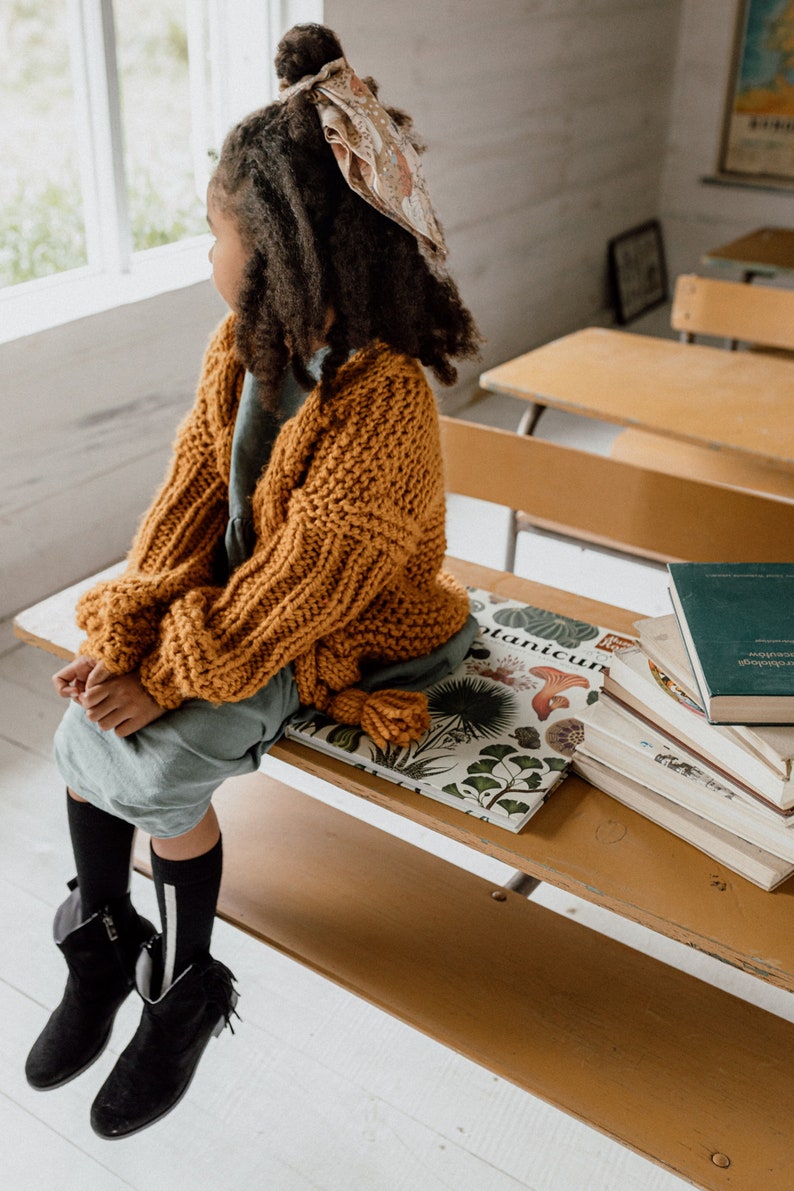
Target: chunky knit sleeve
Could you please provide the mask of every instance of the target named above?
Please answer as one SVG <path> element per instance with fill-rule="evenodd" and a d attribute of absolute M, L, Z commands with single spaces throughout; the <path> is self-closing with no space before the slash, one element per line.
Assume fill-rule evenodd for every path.
<path fill-rule="evenodd" d="M 103 661 L 112 673 L 125 673 L 135 669 L 155 644 L 159 622 L 167 606 L 190 589 L 211 581 L 214 552 L 225 526 L 228 509 L 228 455 L 233 429 L 233 407 L 242 373 L 233 354 L 233 321 L 227 318 L 216 333 L 206 353 L 197 400 L 178 430 L 172 460 L 164 483 L 141 523 L 129 552 L 126 569 L 117 577 L 95 586 L 78 602 L 77 622 L 87 635 L 81 650 Z"/>
<path fill-rule="evenodd" d="M 261 535 L 253 557 L 236 570 L 226 588 L 200 587 L 175 600 L 161 621 L 157 645 L 141 666 L 142 683 L 162 706 L 173 707 L 189 696 L 217 702 L 237 701 L 258 691 L 281 667 L 305 653 L 314 643 L 356 619 L 375 599 L 414 551 L 428 502 L 439 500 L 441 462 L 434 398 L 418 365 L 385 353 L 351 384 L 349 397 L 334 404 L 334 422 L 313 394 L 301 416 L 286 427 L 275 448 L 264 486 L 253 504 Z"/>

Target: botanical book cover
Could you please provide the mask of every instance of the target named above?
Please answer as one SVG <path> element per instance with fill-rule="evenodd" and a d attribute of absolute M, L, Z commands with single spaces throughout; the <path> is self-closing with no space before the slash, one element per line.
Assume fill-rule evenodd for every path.
<path fill-rule="evenodd" d="M 471 608 L 481 629 L 459 669 L 427 689 L 431 726 L 421 739 L 407 747 L 380 747 L 359 728 L 339 725 L 316 712 L 294 721 L 287 729 L 288 736 L 484 820 L 517 832 L 537 811 L 568 769 L 578 728 L 577 715 L 596 698 L 613 651 L 634 642 L 606 629 L 477 589 L 469 589 Z"/>
<path fill-rule="evenodd" d="M 794 723 L 794 563 L 674 563 L 668 565 L 671 598 L 706 713 L 712 721 L 726 723 Z"/>

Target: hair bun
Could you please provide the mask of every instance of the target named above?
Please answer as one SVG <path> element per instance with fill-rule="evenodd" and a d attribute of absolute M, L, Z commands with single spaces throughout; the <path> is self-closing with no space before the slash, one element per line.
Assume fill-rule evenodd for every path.
<path fill-rule="evenodd" d="M 278 45 L 275 57 L 275 65 L 277 77 L 288 85 L 292 85 L 307 75 L 315 75 L 325 64 L 344 56 L 342 48 L 337 35 L 327 27 L 317 24 L 301 24 L 293 27 L 286 33 Z"/>

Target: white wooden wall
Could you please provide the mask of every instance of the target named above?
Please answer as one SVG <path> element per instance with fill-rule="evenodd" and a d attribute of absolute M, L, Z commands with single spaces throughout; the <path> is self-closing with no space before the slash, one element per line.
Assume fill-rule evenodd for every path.
<path fill-rule="evenodd" d="M 380 80 L 384 100 L 410 110 L 429 146 L 425 169 L 451 248 L 450 265 L 487 338 L 482 363 L 489 366 L 582 324 L 606 318 L 606 242 L 611 235 L 661 213 L 673 272 L 696 267 L 701 250 L 762 222 L 792 223 L 792 196 L 703 186 L 698 178 L 713 169 L 736 0 L 401 0 L 325 0 L 325 20 L 338 31 L 355 68 Z M 207 283 L 0 346 L 0 618 L 121 556 L 162 472 L 177 421 L 191 399 L 203 347 L 223 308 Z M 481 365 L 462 369 L 462 385 L 444 400 L 450 410 L 468 398 Z"/>
<path fill-rule="evenodd" d="M 0 346 L 0 405 L 2 412 L 0 456 L 0 619 L 124 555 L 139 518 L 164 472 L 178 419 L 191 403 L 201 358 L 211 331 L 225 308 L 208 282 L 68 324 Z"/>
<path fill-rule="evenodd" d="M 450 265 L 487 338 L 483 362 L 491 365 L 598 317 L 606 302 L 606 241 L 612 236 L 656 214 L 671 96 L 680 0 L 405 0 L 400 4 L 325 0 L 325 21 L 338 32 L 351 62 L 360 74 L 371 74 L 380 82 L 382 99 L 410 111 L 429 148 L 424 161 L 432 193 L 451 248 Z M 465 371 L 471 379 L 479 372 L 475 365 Z"/>

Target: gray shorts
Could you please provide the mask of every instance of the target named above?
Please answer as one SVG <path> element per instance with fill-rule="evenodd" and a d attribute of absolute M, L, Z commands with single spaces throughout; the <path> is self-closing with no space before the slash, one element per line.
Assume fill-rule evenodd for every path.
<path fill-rule="evenodd" d="M 80 705 L 71 701 L 55 736 L 55 759 L 67 786 L 94 805 L 137 826 L 159 839 L 183 834 L 201 821 L 218 786 L 227 778 L 257 771 L 263 755 L 279 738 L 285 724 L 301 707 L 291 666 L 285 666 L 253 697 L 217 706 L 199 699 L 189 700 L 132 735 L 123 739 L 89 721 Z M 477 622 L 472 616 L 454 637 L 427 656 L 382 667 L 359 684 L 368 691 L 389 686 L 410 690 L 422 689 L 442 679 L 461 663 L 477 633 Z"/>
<path fill-rule="evenodd" d="M 160 839 L 180 835 L 200 823 L 209 806 L 213 792 L 227 778 L 256 771 L 265 752 L 277 741 L 287 720 L 299 709 L 299 700 L 290 665 L 275 675 L 261 691 L 243 701 L 217 706 L 199 699 L 190 700 L 125 739 L 90 722 L 80 705 L 71 701 L 55 736 L 55 759 L 67 786 L 93 805 L 127 821 Z"/>

